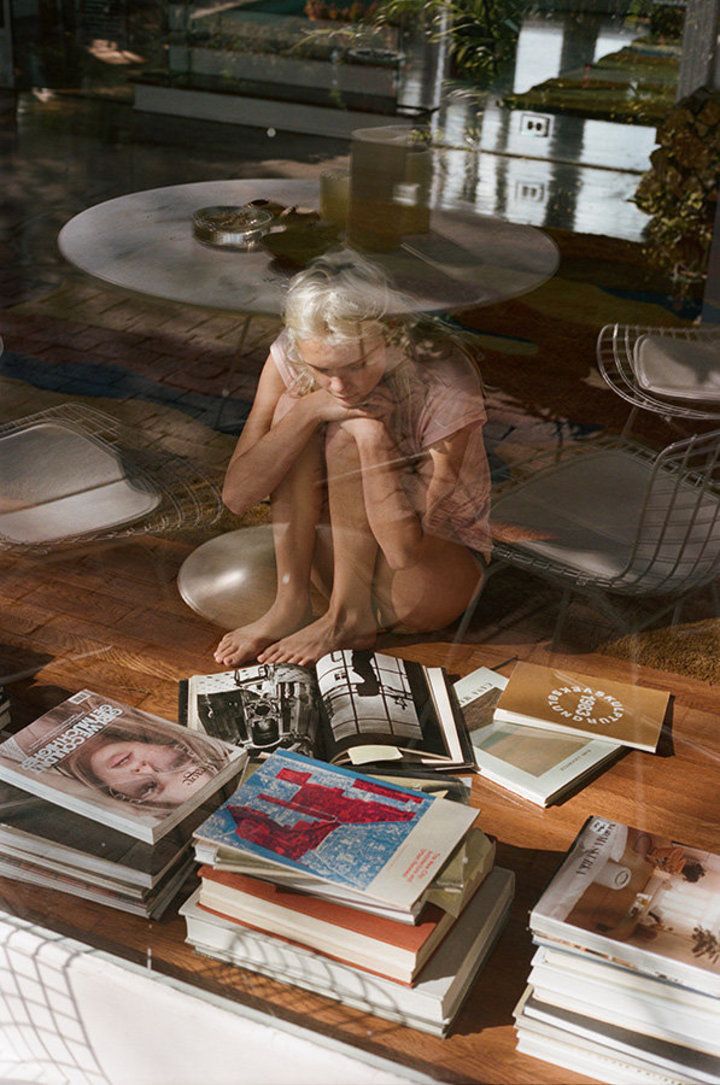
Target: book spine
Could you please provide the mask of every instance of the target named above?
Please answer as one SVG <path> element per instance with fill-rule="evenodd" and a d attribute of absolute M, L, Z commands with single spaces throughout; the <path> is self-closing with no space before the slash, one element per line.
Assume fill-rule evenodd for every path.
<path fill-rule="evenodd" d="M 188 722 L 188 703 L 189 681 L 186 679 L 181 679 L 178 683 L 178 713 L 177 718 L 179 724 L 187 726 Z"/>

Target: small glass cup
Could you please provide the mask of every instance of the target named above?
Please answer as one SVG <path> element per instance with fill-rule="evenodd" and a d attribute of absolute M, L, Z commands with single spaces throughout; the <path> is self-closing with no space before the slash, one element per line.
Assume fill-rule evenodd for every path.
<path fill-rule="evenodd" d="M 348 170 L 335 170 L 331 171 L 324 171 L 320 176 L 320 215 L 324 222 L 345 228 L 349 209 L 350 191 L 350 176 Z"/>

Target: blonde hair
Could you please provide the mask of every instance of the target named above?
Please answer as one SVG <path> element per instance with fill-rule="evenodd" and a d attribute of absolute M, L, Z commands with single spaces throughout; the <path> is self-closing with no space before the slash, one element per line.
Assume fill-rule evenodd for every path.
<path fill-rule="evenodd" d="M 293 393 L 302 397 L 316 388 L 312 372 L 303 362 L 296 344 L 304 340 L 323 339 L 333 346 L 358 341 L 362 335 L 378 334 L 389 344 L 399 346 L 405 358 L 418 360 L 416 346 L 420 344 L 432 354 L 453 347 L 472 359 L 477 351 L 476 345 L 469 347 L 473 338 L 450 327 L 437 317 L 415 314 L 412 300 L 394 287 L 384 270 L 371 260 L 352 250 L 339 250 L 319 258 L 290 281 L 283 311 L 288 356 L 296 375 Z M 406 366 L 400 365 L 388 373 L 385 379 L 401 400 L 406 400 L 411 378 Z"/>

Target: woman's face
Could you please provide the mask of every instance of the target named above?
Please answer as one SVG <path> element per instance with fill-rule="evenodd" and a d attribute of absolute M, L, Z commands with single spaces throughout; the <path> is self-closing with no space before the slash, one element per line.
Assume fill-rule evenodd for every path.
<path fill-rule="evenodd" d="M 90 755 L 90 767 L 94 775 L 106 785 L 133 802 L 157 804 L 172 806 L 179 805 L 209 780 L 210 774 L 196 765 L 185 750 L 177 746 L 148 743 L 137 740 L 118 740 L 99 747 Z"/>
<path fill-rule="evenodd" d="M 356 341 L 333 344 L 324 339 L 309 339 L 300 341 L 297 345 L 300 358 L 311 372 L 318 387 L 326 390 L 347 407 L 359 406 L 367 399 L 385 374 L 388 362 L 386 342 L 380 333 L 375 330 L 368 333 L 361 333 Z"/>

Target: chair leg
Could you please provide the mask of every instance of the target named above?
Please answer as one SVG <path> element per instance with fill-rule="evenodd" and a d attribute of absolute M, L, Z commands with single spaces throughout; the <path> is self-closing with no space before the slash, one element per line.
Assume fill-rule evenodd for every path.
<path fill-rule="evenodd" d="M 569 606 L 573 596 L 573 590 L 569 587 L 564 587 L 562 595 L 557 618 L 550 644 L 550 651 L 555 652 L 563 630 Z"/>
<path fill-rule="evenodd" d="M 225 385 L 221 391 L 222 401 L 219 408 L 215 425 L 215 429 L 219 429 L 225 409 L 226 404 L 230 396 L 232 379 L 236 373 L 239 362 L 243 355 L 245 345 L 248 334 L 253 318 L 253 314 L 246 315 L 241 328 L 237 348 L 233 356 L 232 362 L 227 374 Z"/>

